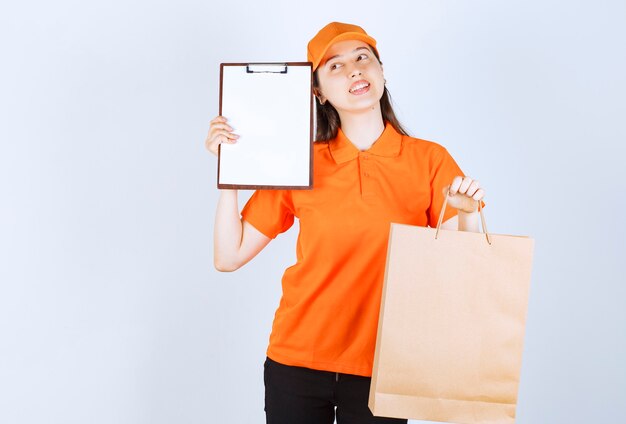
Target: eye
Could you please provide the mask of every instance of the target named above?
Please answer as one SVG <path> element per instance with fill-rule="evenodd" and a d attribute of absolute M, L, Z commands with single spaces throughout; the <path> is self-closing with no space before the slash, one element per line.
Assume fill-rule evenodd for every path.
<path fill-rule="evenodd" d="M 368 57 L 368 55 L 366 54 L 360 54 L 357 59 L 357 60 L 361 60 L 362 56 L 364 58 L 362 59 L 367 59 Z"/>
<path fill-rule="evenodd" d="M 340 66 L 340 64 L 338 63 L 334 63 L 330 65 L 330 70 L 333 70 Z"/>

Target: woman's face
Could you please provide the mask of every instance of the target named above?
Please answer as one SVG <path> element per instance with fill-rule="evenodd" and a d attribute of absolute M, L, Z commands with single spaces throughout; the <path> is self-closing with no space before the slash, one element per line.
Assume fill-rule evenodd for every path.
<path fill-rule="evenodd" d="M 335 43 L 327 51 L 317 70 L 321 99 L 329 101 L 338 112 L 356 112 L 374 109 L 379 106 L 379 102 L 384 92 L 384 83 L 383 68 L 367 43 L 355 40 L 347 40 Z"/>

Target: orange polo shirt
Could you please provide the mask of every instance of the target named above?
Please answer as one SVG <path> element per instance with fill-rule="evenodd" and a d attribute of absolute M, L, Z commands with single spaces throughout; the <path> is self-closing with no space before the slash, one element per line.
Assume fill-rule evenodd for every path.
<path fill-rule="evenodd" d="M 436 143 L 401 135 L 388 122 L 381 136 L 367 151 L 360 151 L 349 141 L 340 129 L 336 138 L 328 142 L 317 142 L 314 146 L 314 186 L 312 190 L 257 190 L 242 209 L 242 218 L 271 239 L 292 227 L 295 217 L 299 218 L 300 229 L 297 242 L 297 262 L 285 271 L 282 280 L 283 294 L 274 319 L 267 356 L 279 363 L 335 372 L 371 376 L 389 232 L 391 222 L 435 227 L 443 200 L 442 188 L 451 183 L 454 177 L 464 175 L 446 149 Z M 456 215 L 456 209 L 448 207 L 443 220 Z"/>

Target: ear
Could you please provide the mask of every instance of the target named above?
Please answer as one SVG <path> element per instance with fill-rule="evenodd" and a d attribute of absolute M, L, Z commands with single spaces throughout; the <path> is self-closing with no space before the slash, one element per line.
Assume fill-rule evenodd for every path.
<path fill-rule="evenodd" d="M 319 90 L 320 89 L 314 88 L 313 89 L 313 94 L 317 97 L 319 101 L 322 105 L 325 104 L 326 100 L 326 99 Z"/>

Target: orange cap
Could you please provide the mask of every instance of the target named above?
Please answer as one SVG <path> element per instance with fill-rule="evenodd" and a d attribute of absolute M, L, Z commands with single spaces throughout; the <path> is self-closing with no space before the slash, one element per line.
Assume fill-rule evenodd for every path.
<path fill-rule="evenodd" d="M 314 38 L 309 41 L 307 48 L 307 60 L 313 63 L 312 71 L 315 71 L 324 57 L 325 53 L 332 44 L 339 41 L 350 40 L 359 40 L 368 43 L 378 53 L 376 46 L 376 40 L 370 36 L 359 26 L 340 22 L 332 22 L 320 30 Z"/>

